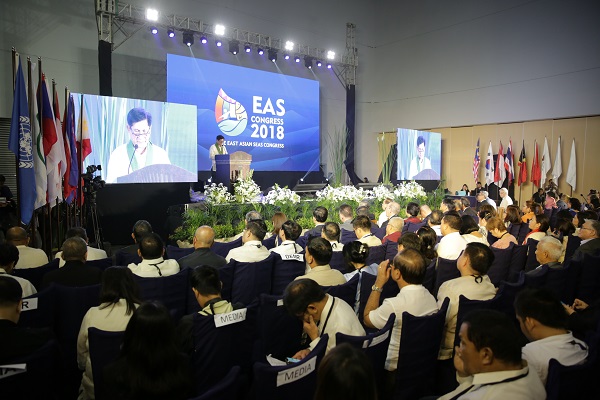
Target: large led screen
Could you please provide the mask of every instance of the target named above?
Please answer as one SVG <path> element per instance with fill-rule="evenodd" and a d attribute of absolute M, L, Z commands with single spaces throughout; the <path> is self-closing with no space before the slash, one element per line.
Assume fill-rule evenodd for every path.
<path fill-rule="evenodd" d="M 212 165 L 208 150 L 216 141 L 218 134 L 225 138 L 224 144 L 229 154 L 239 150 L 252 155 L 251 168 L 258 171 L 306 171 L 317 170 L 319 165 L 319 81 L 305 79 L 188 57 L 167 55 L 167 101 L 197 105 L 197 155 L 199 171 L 210 170 Z"/>
<path fill-rule="evenodd" d="M 398 153 L 397 162 L 398 168 L 397 175 L 399 180 L 439 180 L 441 175 L 441 134 L 427 131 L 421 131 L 410 129 L 399 128 L 397 135 L 397 143 Z"/>

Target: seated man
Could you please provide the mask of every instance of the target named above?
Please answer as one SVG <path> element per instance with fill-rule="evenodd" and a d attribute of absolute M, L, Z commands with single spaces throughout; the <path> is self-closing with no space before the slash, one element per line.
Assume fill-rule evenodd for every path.
<path fill-rule="evenodd" d="M 354 231 L 359 241 L 368 245 L 369 247 L 378 246 L 382 244 L 381 240 L 371 233 L 371 227 L 372 225 L 370 219 L 366 216 L 362 215 L 358 215 L 353 221 L 353 225 Z M 390 209 L 391 203 L 388 206 L 388 210 Z"/>
<path fill-rule="evenodd" d="M 430 227 L 435 231 L 437 236 L 442 236 L 441 229 L 441 225 L 442 219 L 444 215 L 442 211 L 440 210 L 433 210 L 429 215 L 428 222 L 427 222 Z"/>
<path fill-rule="evenodd" d="M 420 211 L 419 216 L 422 222 L 428 222 L 429 218 L 429 217 L 432 212 L 431 208 L 427 205 L 426 204 L 420 206 Z"/>
<path fill-rule="evenodd" d="M 31 268 L 42 266 L 48 263 L 48 257 L 44 251 L 36 248 L 28 247 L 30 240 L 25 230 L 18 226 L 16 226 L 8 229 L 6 237 L 7 242 L 16 246 L 19 252 L 19 261 L 15 267 L 16 269 Z"/>
<path fill-rule="evenodd" d="M 352 221 L 353 219 L 353 210 L 351 206 L 347 204 L 344 204 L 340 206 L 339 211 L 339 216 L 340 220 L 342 223 L 340 225 L 340 229 L 344 229 L 348 231 L 353 231 Z"/>
<path fill-rule="evenodd" d="M 470 216 L 477 222 L 479 221 L 478 212 L 477 214 L 476 210 L 471 207 L 469 198 L 463 197 L 460 199 L 461 205 L 461 214 Z"/>
<path fill-rule="evenodd" d="M 22 291 L 21 287 L 17 281 L 11 277 L 0 275 L 0 339 L 0 364 L 7 364 L 16 359 L 22 357 L 32 354 L 46 343 L 52 338 L 52 332 L 48 329 L 35 329 L 19 328 L 17 324 L 19 320 L 22 309 Z"/>
<path fill-rule="evenodd" d="M 143 236 L 153 232 L 152 226 L 148 221 L 144 220 L 138 220 L 133 226 L 131 236 L 134 242 L 135 243 L 131 245 L 118 250 L 115 254 L 115 256 L 118 260 L 119 256 L 119 253 L 124 253 L 136 255 L 138 254 L 139 247 L 139 243 Z"/>
<path fill-rule="evenodd" d="M 193 293 L 201 309 L 198 314 L 206 316 L 220 314 L 228 313 L 237 309 L 243 308 L 243 304 L 233 304 L 228 301 L 221 298 L 222 283 L 220 280 L 218 270 L 205 264 L 193 269 L 190 275 L 190 281 Z M 193 354 L 193 341 L 192 337 L 193 319 L 194 314 L 183 316 L 177 328 L 176 337 L 181 350 L 187 354 Z"/>
<path fill-rule="evenodd" d="M 75 237 L 80 237 L 88 244 L 87 248 L 88 254 L 87 261 L 104 259 L 108 257 L 106 251 L 101 249 L 94 248 L 89 246 L 89 240 L 86 232 L 84 228 L 80 227 L 74 227 L 67 230 L 66 234 L 66 238 Z M 64 266 L 64 261 L 61 257 L 63 252 L 60 251 L 56 253 L 55 258 L 59 259 L 59 267 Z"/>
<path fill-rule="evenodd" d="M 400 211 L 400 205 L 396 202 L 391 201 L 386 208 L 385 213 L 386 217 L 385 221 L 381 224 L 381 228 L 385 229 L 388 223 L 391 218 L 397 217 Z"/>
<path fill-rule="evenodd" d="M 585 221 L 581 227 L 579 232 L 579 236 L 581 239 L 581 243 L 573 255 L 572 260 L 577 261 L 583 259 L 585 254 L 593 254 L 600 250 L 600 221 L 591 219 L 585 219 Z"/>
<path fill-rule="evenodd" d="M 303 329 L 310 340 L 308 348 L 301 350 L 292 357 L 303 360 L 319 342 L 321 336 L 326 333 L 329 337 L 327 347 L 327 352 L 336 346 L 336 333 L 342 333 L 355 336 L 364 336 L 365 332 L 354 311 L 344 300 L 326 294 L 316 281 L 309 279 L 300 279 L 292 282 L 286 287 L 283 297 L 283 303 L 290 315 L 300 318 L 303 322 Z"/>
<path fill-rule="evenodd" d="M 383 223 L 389 219 L 389 218 L 386 214 L 386 210 L 388 205 L 392 202 L 393 202 L 393 199 L 387 198 L 382 202 L 382 213 L 379 215 L 377 223 L 381 227 Z"/>
<path fill-rule="evenodd" d="M 296 243 L 296 241 L 300 235 L 302 231 L 302 229 L 298 223 L 292 220 L 289 220 L 283 223 L 279 231 L 279 236 L 281 240 L 281 244 L 269 251 L 282 255 L 287 254 L 294 254 L 302 252 L 302 247 Z"/>
<path fill-rule="evenodd" d="M 525 289 L 517 295 L 514 305 L 517 318 L 522 332 L 531 341 L 522 348 L 522 355 L 531 369 L 536 371 L 544 385 L 546 384 L 550 359 L 555 359 L 565 366 L 578 365 L 584 363 L 588 355 L 588 347 L 586 343 L 575 338 L 567 328 L 568 313 L 561 303 L 548 289 Z"/>
<path fill-rule="evenodd" d="M 194 268 L 201 265 L 208 265 L 217 268 L 219 268 L 227 264 L 225 258 L 211 251 L 211 247 L 213 244 L 215 235 L 214 230 L 210 227 L 205 225 L 197 228 L 193 240 L 194 252 L 178 260 L 178 264 L 182 269 L 187 267 Z"/>
<path fill-rule="evenodd" d="M 441 206 L 440 204 L 440 210 L 444 215 L 446 214 L 450 211 L 456 211 L 456 205 L 453 199 L 448 197 L 447 197 L 442 200 Z"/>
<path fill-rule="evenodd" d="M 451 260 L 456 260 L 465 248 L 467 243 L 460 233 L 462 221 L 457 212 L 451 211 L 446 214 L 442 219 L 441 228 L 442 238 L 436 248 L 439 257 Z"/>
<path fill-rule="evenodd" d="M 506 212 L 506 210 L 508 206 L 513 204 L 513 202 L 509 195 L 508 189 L 506 188 L 502 188 L 499 190 L 499 194 L 502 200 L 498 208 L 503 208 Z"/>
<path fill-rule="evenodd" d="M 466 377 L 458 388 L 437 400 L 464 399 L 493 399 L 538 400 L 546 399 L 546 391 L 537 374 L 530 372 L 526 362 L 522 361 L 519 336 L 514 324 L 507 315 L 493 310 L 476 310 L 467 314 L 460 328 L 460 345 L 456 347 L 455 365 L 460 376 Z"/>
<path fill-rule="evenodd" d="M 143 259 L 139 264 L 132 263 L 127 266 L 136 275 L 143 277 L 159 277 L 173 275 L 180 271 L 180 267 L 177 261 L 163 258 L 165 251 L 163 242 L 159 235 L 155 233 L 150 233 L 142 238 L 139 244 L 138 254 Z"/>
<path fill-rule="evenodd" d="M 245 226 L 251 221 L 264 220 L 262 216 L 258 211 L 253 210 L 246 213 L 244 221 Z M 231 238 L 231 241 L 235 241 L 243 236 L 244 232 L 238 234 Z"/>
<path fill-rule="evenodd" d="M 339 242 L 340 238 L 341 230 L 337 223 L 333 222 L 327 222 L 324 226 L 321 237 L 330 242 L 333 252 L 337 252 L 342 251 L 343 245 Z"/>
<path fill-rule="evenodd" d="M 478 192 L 476 197 L 478 204 L 478 209 L 482 205 L 487 204 L 491 205 L 494 209 L 498 209 L 497 208 L 496 202 L 488 197 L 489 195 L 487 191 L 483 190 Z"/>
<path fill-rule="evenodd" d="M 49 286 L 52 282 L 60 285 L 74 287 L 87 286 L 99 284 L 101 280 L 102 270 L 85 264 L 87 257 L 87 243 L 79 237 L 73 237 L 65 240 L 62 246 L 62 259 L 66 262 L 62 268 L 48 272 L 44 276 L 42 282 L 42 288 Z"/>
<path fill-rule="evenodd" d="M 239 247 L 230 250 L 226 257 L 227 263 L 233 259 L 239 262 L 257 262 L 266 259 L 270 254 L 269 250 L 261 244 L 266 234 L 267 228 L 263 220 L 252 220 L 246 223 L 246 228 L 242 234 L 242 241 L 243 245 Z"/>
<path fill-rule="evenodd" d="M 535 251 L 536 259 L 540 264 L 537 268 L 531 271 L 527 272 L 527 275 L 536 275 L 541 273 L 543 265 L 553 269 L 562 269 L 562 264 L 558 261 L 562 253 L 562 245 L 559 240 L 551 236 L 544 236 L 539 242 Z"/>
<path fill-rule="evenodd" d="M 402 323 L 402 313 L 407 312 L 415 316 L 429 315 L 438 311 L 438 306 L 435 299 L 422 284 L 424 279 L 427 266 L 423 257 L 417 250 L 407 249 L 397 255 L 393 261 L 393 266 L 389 266 L 389 260 L 385 260 L 380 264 L 376 280 L 364 309 L 364 323 L 366 327 L 381 329 L 385 326 L 391 314 L 395 313 L 396 317 L 387 356 L 385 368 L 389 371 L 395 371 L 397 367 Z M 390 277 L 395 281 L 401 291 L 396 297 L 384 299 L 380 307 L 380 296 L 386 283 Z"/>
<path fill-rule="evenodd" d="M 7 276 L 13 278 L 21 285 L 22 291 L 22 297 L 27 297 L 38 292 L 35 287 L 27 280 L 17 276 L 11 275 L 14 269 L 15 264 L 18 262 L 19 257 L 19 253 L 17 249 L 14 245 L 7 243 L 0 243 L 0 276 Z"/>
<path fill-rule="evenodd" d="M 313 280 L 322 286 L 333 286 L 346 283 L 346 280 L 341 272 L 330 267 L 329 265 L 332 255 L 332 251 L 330 243 L 326 240 L 322 238 L 311 238 L 308 243 L 305 250 L 305 260 L 310 269 L 305 275 L 297 277 L 296 280 L 308 278 Z"/>
<path fill-rule="evenodd" d="M 496 294 L 496 289 L 487 275 L 487 273 L 494 259 L 494 255 L 487 245 L 473 242 L 468 244 L 457 261 L 457 267 L 461 275 L 461 277 L 444 282 L 440 287 L 437 294 L 438 306 L 441 306 L 445 298 L 449 298 L 450 302 L 444 330 L 444 338 L 440 352 L 439 359 L 450 359 L 453 351 L 459 302 L 459 296 L 463 295 L 471 300 L 488 300 L 493 298 Z"/>
<path fill-rule="evenodd" d="M 308 231 L 306 234 L 307 237 L 320 237 L 324 225 L 327 220 L 328 216 L 328 210 L 324 207 L 318 205 L 313 212 L 313 222 L 315 225 L 315 227 Z"/>
<path fill-rule="evenodd" d="M 382 244 L 389 242 L 397 243 L 397 242 L 401 235 L 404 225 L 404 220 L 399 217 L 392 217 L 387 223 L 386 227 L 385 236 L 383 237 Z"/>
<path fill-rule="evenodd" d="M 409 249 L 413 249 L 421 252 L 422 245 L 422 241 L 420 237 L 416 233 L 410 232 L 406 232 L 397 240 L 398 246 L 398 254 L 404 250 Z"/>

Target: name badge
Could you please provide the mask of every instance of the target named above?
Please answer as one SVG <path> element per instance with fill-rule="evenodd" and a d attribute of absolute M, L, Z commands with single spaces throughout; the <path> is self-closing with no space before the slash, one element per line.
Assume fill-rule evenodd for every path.
<path fill-rule="evenodd" d="M 305 363 L 289 369 L 282 371 L 278 372 L 276 386 L 278 387 L 290 383 L 297 381 L 314 372 L 316 368 L 316 357 L 314 357 Z"/>
<path fill-rule="evenodd" d="M 363 343 L 362 348 L 368 348 L 373 347 L 381 343 L 387 339 L 389 337 L 390 331 L 386 331 L 386 332 L 378 336 L 373 338 L 369 344 L 369 340 L 365 340 Z"/>
<path fill-rule="evenodd" d="M 304 260 L 304 256 L 301 254 L 285 254 L 281 256 L 282 258 L 282 260 L 291 260 L 303 262 Z"/>
<path fill-rule="evenodd" d="M 40 300 L 36 297 L 37 298 L 23 299 L 22 304 L 22 311 L 26 311 L 35 310 L 38 308 L 38 300 Z"/>
<path fill-rule="evenodd" d="M 228 313 L 222 314 L 217 314 L 214 316 L 215 326 L 218 328 L 224 326 L 229 325 L 240 322 L 245 321 L 247 312 L 247 307 L 242 309 L 236 310 Z"/>

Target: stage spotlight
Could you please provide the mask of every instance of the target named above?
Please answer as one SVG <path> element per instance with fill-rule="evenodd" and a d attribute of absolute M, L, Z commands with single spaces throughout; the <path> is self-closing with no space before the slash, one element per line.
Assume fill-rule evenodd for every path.
<path fill-rule="evenodd" d="M 234 40 L 233 40 L 229 42 L 229 53 L 230 51 L 233 55 L 237 55 L 237 54 L 239 51 L 239 42 Z"/>
<path fill-rule="evenodd" d="M 171 28 L 169 28 L 167 32 L 169 37 L 171 38 L 175 37 L 175 31 Z"/>
<path fill-rule="evenodd" d="M 300 61 L 300 57 L 299 56 L 295 56 L 294 60 L 295 60 L 296 63 L 299 63 Z"/>
<path fill-rule="evenodd" d="M 251 51 L 251 46 L 248 44 L 246 44 L 244 48 L 246 53 L 250 53 Z"/>
<path fill-rule="evenodd" d="M 158 29 L 156 27 L 152 26 L 150 28 L 150 32 L 154 35 L 158 34 Z"/>
<path fill-rule="evenodd" d="M 192 32 L 183 32 L 183 43 L 190 47 L 194 44 L 194 37 Z"/>
<path fill-rule="evenodd" d="M 286 41 L 285 46 L 285 50 L 292 51 L 294 48 L 294 43 L 290 41 Z"/>
<path fill-rule="evenodd" d="M 146 9 L 146 19 L 150 21 L 158 21 L 159 14 L 157 9 Z"/>
<path fill-rule="evenodd" d="M 206 44 L 207 43 L 207 39 L 206 36 L 202 36 L 201 38 L 201 42 L 202 44 Z"/>
<path fill-rule="evenodd" d="M 334 59 L 335 57 L 335 52 L 333 51 L 328 51 L 327 54 L 327 59 Z"/>
<path fill-rule="evenodd" d="M 215 24 L 214 32 L 216 35 L 220 35 L 221 36 L 225 34 L 225 27 L 223 25 L 217 24 L 216 26 Z"/>
<path fill-rule="evenodd" d="M 287 60 L 289 60 L 290 59 L 290 55 L 286 53 L 284 55 L 284 59 Z"/>
<path fill-rule="evenodd" d="M 327 66 L 328 69 L 332 69 L 332 64 L 330 63 L 328 63 Z"/>
<path fill-rule="evenodd" d="M 222 41 L 220 39 L 216 39 L 216 41 L 215 42 L 217 47 L 221 47 L 222 45 Z"/>
<path fill-rule="evenodd" d="M 316 63 L 317 67 L 321 67 L 322 66 L 322 62 L 321 60 L 317 60 Z"/>
<path fill-rule="evenodd" d="M 312 68 L 313 59 L 311 57 L 307 56 L 305 56 L 304 59 L 305 67 L 309 69 L 313 69 Z"/>
<path fill-rule="evenodd" d="M 272 62 L 276 62 L 277 60 L 277 51 L 274 49 L 270 48 L 269 50 L 268 48 L 268 57 Z"/>
<path fill-rule="evenodd" d="M 257 50 L 257 52 L 259 55 L 263 55 L 264 54 L 264 50 L 263 49 L 259 47 Z"/>

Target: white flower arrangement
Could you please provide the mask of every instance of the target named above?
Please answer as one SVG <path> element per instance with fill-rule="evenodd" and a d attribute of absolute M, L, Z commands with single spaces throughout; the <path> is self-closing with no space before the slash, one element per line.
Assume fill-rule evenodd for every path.
<path fill-rule="evenodd" d="M 240 203 L 255 203 L 261 201 L 261 190 L 259 186 L 252 180 L 252 170 L 245 179 L 241 179 L 234 183 L 234 192 L 235 200 Z"/>
<path fill-rule="evenodd" d="M 409 198 L 411 199 L 424 198 L 427 196 L 425 191 L 423 187 L 419 184 L 414 181 L 406 181 L 408 182 L 403 182 L 398 185 L 395 189 L 393 193 L 395 197 Z"/>
<path fill-rule="evenodd" d="M 317 199 L 329 200 L 337 202 L 342 201 L 346 201 L 350 200 L 352 201 L 359 202 L 369 196 L 369 192 L 362 189 L 363 188 L 358 189 L 353 186 L 345 186 L 336 187 L 326 186 L 323 190 L 315 192 Z"/>
<path fill-rule="evenodd" d="M 212 182 L 210 185 L 205 185 L 205 199 L 207 203 L 214 204 L 225 204 L 234 200 L 230 193 L 228 193 L 228 189 L 221 183 L 217 184 Z"/>
<path fill-rule="evenodd" d="M 273 188 L 263 199 L 263 203 L 275 205 L 290 204 L 296 204 L 300 202 L 300 196 L 296 193 L 288 188 L 287 186 L 282 188 L 276 183 Z"/>
<path fill-rule="evenodd" d="M 390 191 L 388 186 L 384 185 L 378 185 L 372 189 L 372 195 L 371 197 L 375 198 L 380 201 L 382 201 L 386 199 L 387 198 L 393 199 L 394 198 L 394 194 Z"/>

